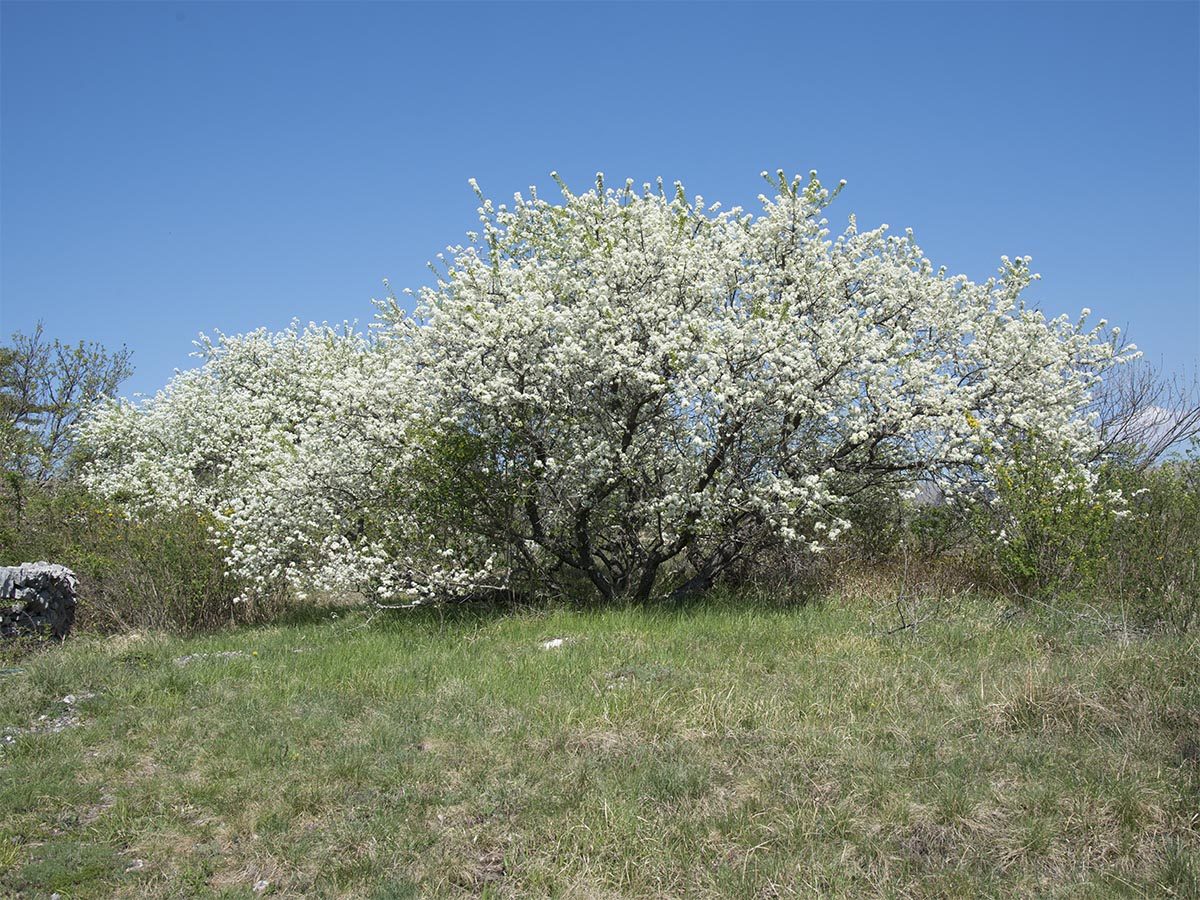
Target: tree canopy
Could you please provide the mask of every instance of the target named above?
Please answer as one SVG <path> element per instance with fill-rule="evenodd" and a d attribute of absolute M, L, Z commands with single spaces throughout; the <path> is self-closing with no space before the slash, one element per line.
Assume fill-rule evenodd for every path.
<path fill-rule="evenodd" d="M 14 333 L 8 345 L 0 346 L 0 451 L 5 472 L 12 476 L 44 481 L 68 469 L 72 444 L 72 430 L 78 420 L 98 397 L 113 395 L 121 383 L 132 374 L 129 349 L 109 351 L 98 344 L 84 341 L 71 345 L 45 338 L 43 325 L 39 322 L 32 334 Z"/>
<path fill-rule="evenodd" d="M 981 284 L 933 267 L 911 235 L 850 225 L 835 237 L 824 216 L 835 195 L 815 177 L 788 179 L 779 172 L 758 216 L 654 185 L 595 188 L 551 203 L 535 195 L 498 206 L 480 194 L 481 229 L 452 250 L 435 284 L 419 291 L 411 313 L 393 296 L 380 303 L 372 335 L 321 326 L 203 339 L 204 362 L 143 404 L 110 403 L 82 426 L 92 459 L 85 474 L 90 485 L 139 509 L 186 504 L 205 512 L 234 569 L 251 582 L 356 587 L 386 601 L 463 597 L 485 590 L 592 592 L 603 599 L 636 599 L 710 583 L 737 562 L 780 542 L 817 553 L 853 525 L 846 511 L 857 494 L 882 487 L 909 492 L 930 481 L 949 494 L 986 496 L 1011 447 L 1033 440 L 1052 449 L 1062 466 L 1084 471 L 1098 444 L 1088 405 L 1104 371 L 1129 356 L 1103 320 L 1047 318 L 1020 298 L 1033 276 L 1027 258 L 1003 259 L 997 276 Z"/>

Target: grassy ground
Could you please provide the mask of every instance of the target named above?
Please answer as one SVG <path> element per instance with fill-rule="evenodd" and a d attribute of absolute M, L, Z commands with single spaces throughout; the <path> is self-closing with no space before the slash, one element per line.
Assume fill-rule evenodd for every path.
<path fill-rule="evenodd" d="M 433 614 L 363 617 L 314 615 L 306 621 L 186 641 L 158 636 L 85 639 L 0 666 L 0 728 L 15 728 L 0 756 L 0 897 L 175 898 L 665 898 L 1200 897 L 1200 649 L 1194 636 L 1124 637 L 1080 621 L 1050 614 L 1009 616 L 981 599 L 945 604 L 918 629 L 883 633 L 900 622 L 893 614 L 842 601 L 772 609 L 725 599 L 682 610 L 538 611 L 440 620 Z"/>

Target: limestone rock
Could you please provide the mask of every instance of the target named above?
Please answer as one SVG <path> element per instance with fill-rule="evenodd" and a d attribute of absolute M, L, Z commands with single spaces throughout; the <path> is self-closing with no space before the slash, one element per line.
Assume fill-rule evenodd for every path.
<path fill-rule="evenodd" d="M 60 640 L 66 637 L 74 621 L 78 590 L 78 579 L 72 571 L 63 566 L 39 561 L 12 567 L 0 567 L 0 639 L 48 632 Z"/>

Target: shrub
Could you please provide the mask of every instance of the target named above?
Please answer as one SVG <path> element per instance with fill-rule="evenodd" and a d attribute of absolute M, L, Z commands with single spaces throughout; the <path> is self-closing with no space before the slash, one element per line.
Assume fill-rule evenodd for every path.
<path fill-rule="evenodd" d="M 1129 498 L 1129 515 L 1115 523 L 1096 582 L 1096 593 L 1108 606 L 1140 625 L 1155 625 L 1178 631 L 1192 631 L 1200 627 L 1200 454 L 1194 446 L 1191 453 L 1144 470 L 1123 470 L 1112 475 Z"/>
<path fill-rule="evenodd" d="M 954 555 L 968 554 L 977 548 L 977 536 L 972 533 L 968 518 L 960 507 L 942 502 L 909 505 L 906 510 L 904 528 L 905 546 L 921 559 L 931 559 Z"/>
<path fill-rule="evenodd" d="M 1101 568 L 1116 520 L 1127 513 L 1120 490 L 1098 490 L 1099 477 L 1096 471 L 1072 465 L 1067 448 L 1053 447 L 1037 436 L 1025 436 L 1010 443 L 1006 458 L 994 460 L 995 476 L 991 493 L 971 509 L 983 553 L 990 558 L 1002 584 L 1021 595 L 1039 595 L 1090 585 Z"/>
<path fill-rule="evenodd" d="M 76 628 L 101 631 L 152 629 L 189 632 L 273 614 L 284 597 L 277 594 L 274 605 L 264 603 L 251 610 L 234 603 L 241 586 L 227 571 L 221 550 L 211 542 L 205 517 L 187 509 L 175 509 L 134 521 L 125 518 L 120 509 L 67 482 L 47 483 L 25 494 L 23 515 L 18 527 L 14 516 L 0 527 L 0 564 L 13 565 L 28 561 L 50 560 L 70 567 L 81 579 Z"/>

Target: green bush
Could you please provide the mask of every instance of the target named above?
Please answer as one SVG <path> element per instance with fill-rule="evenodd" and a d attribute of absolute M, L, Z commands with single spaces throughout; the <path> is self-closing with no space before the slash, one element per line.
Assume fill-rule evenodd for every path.
<path fill-rule="evenodd" d="M 1167 461 L 1147 470 L 1114 471 L 1109 477 L 1129 499 L 1128 512 L 1115 521 L 1096 581 L 1096 596 L 1137 625 L 1153 625 L 1179 631 L 1191 631 L 1200 628 L 1200 455 L 1195 450 L 1185 457 Z"/>
<path fill-rule="evenodd" d="M 883 485 L 869 488 L 851 496 L 840 512 L 851 524 L 851 528 L 840 539 L 838 548 L 841 554 L 864 563 L 878 563 L 887 560 L 894 552 L 905 534 L 905 505 L 896 489 L 890 486 Z"/>
<path fill-rule="evenodd" d="M 1092 582 L 1102 567 L 1114 524 L 1121 513 L 1121 498 L 1104 490 L 1094 479 L 1094 474 L 1063 463 L 1063 456 L 1032 436 L 1011 443 L 1008 458 L 996 463 L 995 495 L 975 506 L 972 516 L 984 563 L 988 563 L 1000 587 L 1021 597 L 1040 597 L 1072 592 Z"/>
<path fill-rule="evenodd" d="M 971 530 L 960 508 L 946 503 L 910 504 L 906 511 L 905 532 L 905 546 L 917 559 L 931 559 L 960 554 L 974 547 L 975 543 Z"/>
<path fill-rule="evenodd" d="M 242 588 L 226 571 L 220 553 L 208 538 L 208 522 L 191 510 L 178 510 L 142 520 L 128 520 L 118 508 L 95 498 L 76 485 L 66 481 L 37 485 L 26 484 L 19 514 L 7 494 L 0 498 L 7 514 L 0 525 L 0 564 L 11 565 L 42 560 L 63 564 L 75 571 L 81 582 L 76 628 L 95 631 L 150 629 L 190 632 L 277 614 L 283 596 L 265 599 L 250 606 L 236 602 Z"/>
<path fill-rule="evenodd" d="M 998 492 L 991 502 L 977 505 L 970 516 L 975 536 L 974 560 L 964 560 L 964 565 L 977 565 L 999 590 L 1019 600 L 1052 599 L 1063 608 L 1084 607 L 1112 621 L 1135 627 L 1188 631 L 1200 628 L 1200 454 L 1195 452 L 1148 467 L 1117 455 L 1097 470 L 1093 483 L 1064 473 L 1052 454 L 1028 441 L 1015 452 L 1012 461 L 998 467 Z M 925 536 L 919 519 L 908 524 L 911 542 L 920 547 Z"/>

